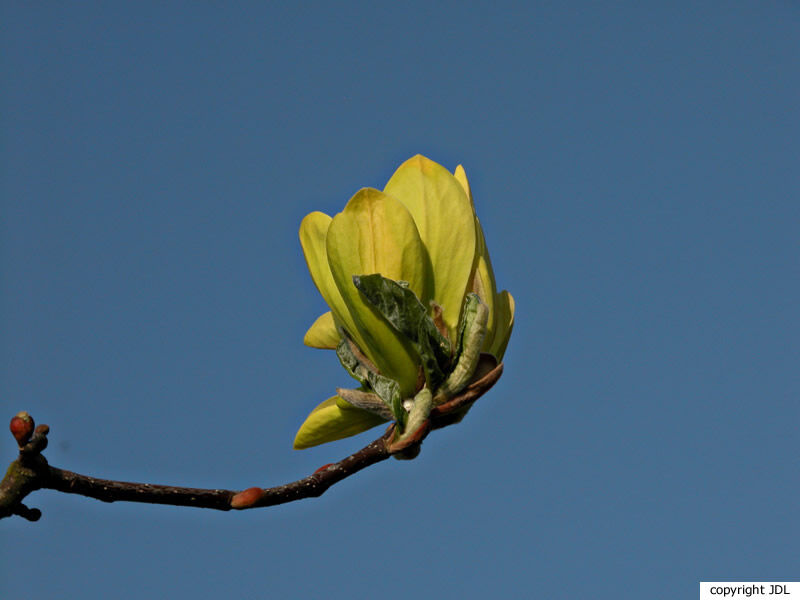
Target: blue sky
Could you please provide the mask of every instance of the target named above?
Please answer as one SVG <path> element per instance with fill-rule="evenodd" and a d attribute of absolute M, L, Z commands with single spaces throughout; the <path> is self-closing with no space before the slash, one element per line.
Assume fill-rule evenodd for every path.
<path fill-rule="evenodd" d="M 314 209 L 336 214 L 361 186 L 382 187 L 400 162 L 417 153 L 468 172 L 500 285 L 515 294 L 518 315 L 502 379 L 460 425 L 432 434 L 415 462 L 384 461 L 312 500 L 264 510 L 230 513 L 96 501 L 42 490 L 28 499 L 45 513 L 40 522 L 2 521 L 2 596 L 107 598 L 172 597 L 359 597 L 694 598 L 701 580 L 797 580 L 800 317 L 799 8 L 794 2 L 693 3 L 365 3 L 4 3 L 0 11 L 0 404 L 8 417 L 24 409 L 53 428 L 47 456 L 53 465 L 101 477 L 231 489 L 282 484 L 357 450 L 380 432 L 297 452 L 290 442 L 308 411 L 349 379 L 331 354 L 303 347 L 302 334 L 324 306 L 307 273 L 297 238 L 300 219 Z M 7 436 L 0 457 L 12 461 L 16 450 Z"/>

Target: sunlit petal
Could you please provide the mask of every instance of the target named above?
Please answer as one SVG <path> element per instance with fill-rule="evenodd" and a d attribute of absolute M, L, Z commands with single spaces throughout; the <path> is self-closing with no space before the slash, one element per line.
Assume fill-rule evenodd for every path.
<path fill-rule="evenodd" d="M 327 232 L 332 221 L 332 217 L 320 212 L 312 212 L 303 219 L 300 226 L 299 235 L 305 258 L 313 281 L 325 301 L 332 310 L 333 314 L 351 335 L 357 336 L 354 332 L 355 325 L 350 317 L 350 313 L 333 278 L 328 261 L 326 245 Z"/>
<path fill-rule="evenodd" d="M 305 334 L 303 341 L 305 345 L 316 348 L 325 349 L 335 349 L 341 340 L 341 337 L 337 329 L 332 312 L 328 311 L 320 316 L 312 325 Z"/>
<path fill-rule="evenodd" d="M 467 178 L 466 173 L 462 165 L 458 165 L 454 172 L 454 176 L 459 183 L 466 194 L 473 208 L 474 213 L 474 203 L 472 195 L 470 186 Z"/>
<path fill-rule="evenodd" d="M 458 180 L 442 166 L 418 154 L 401 165 L 387 184 L 384 191 L 402 201 L 411 213 L 430 257 L 433 268 L 434 284 L 433 297 L 443 310 L 443 318 L 451 333 L 451 339 L 454 337 L 464 297 L 469 288 L 471 275 L 475 264 L 476 238 L 474 214 L 468 197 Z"/>
<path fill-rule="evenodd" d="M 354 323 L 360 347 L 377 366 L 382 374 L 398 382 L 404 397 L 415 393 L 419 372 L 419 358 L 408 340 L 404 339 L 369 304 L 353 284 L 352 275 L 380 274 L 390 279 L 406 281 L 419 298 L 430 298 L 430 272 L 426 252 L 409 211 L 397 200 L 377 190 L 366 188 L 359 191 L 348 203 L 344 210 L 334 218 L 328 231 L 327 242 L 328 259 L 333 278 L 349 311 L 349 317 Z"/>

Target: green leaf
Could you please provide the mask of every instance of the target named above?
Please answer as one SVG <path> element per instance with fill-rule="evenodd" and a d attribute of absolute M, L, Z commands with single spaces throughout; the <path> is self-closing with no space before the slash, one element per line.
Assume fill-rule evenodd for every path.
<path fill-rule="evenodd" d="M 400 387 L 397 382 L 380 374 L 376 368 L 360 351 L 352 340 L 344 338 L 337 347 L 336 352 L 342 366 L 357 380 L 374 391 L 385 404 L 400 425 L 404 424 L 407 413 L 403 407 Z"/>
<path fill-rule="evenodd" d="M 341 364 L 348 372 L 351 376 L 363 384 L 368 384 L 368 373 L 369 369 L 363 364 L 363 360 L 358 357 L 351 346 L 352 341 L 346 338 L 340 341 L 336 348 L 336 352 Z"/>
<path fill-rule="evenodd" d="M 488 308 L 475 293 L 469 293 L 466 298 L 460 322 L 456 365 L 444 383 L 437 391 L 436 402 L 442 402 L 451 397 L 465 387 L 471 378 L 479 361 L 481 349 L 486 332 L 486 327 L 488 316 Z"/>
<path fill-rule="evenodd" d="M 379 274 L 369 275 L 353 276 L 354 285 L 386 320 L 401 334 L 410 340 L 420 356 L 429 388 L 435 389 L 445 378 L 445 372 L 450 362 L 450 344 L 446 337 L 440 333 L 421 301 L 403 282 L 396 282 Z"/>
<path fill-rule="evenodd" d="M 295 449 L 303 449 L 352 436 L 385 422 L 386 420 L 377 415 L 350 405 L 335 395 L 319 404 L 308 416 L 297 432 L 293 445 Z"/>
<path fill-rule="evenodd" d="M 409 413 L 408 421 L 402 435 L 398 438 L 402 440 L 416 432 L 428 418 L 433 407 L 433 401 L 432 394 L 429 388 L 425 387 L 418 392 L 413 401 L 413 404 Z"/>
<path fill-rule="evenodd" d="M 375 414 L 387 420 L 392 420 L 394 416 L 389 408 L 386 404 L 378 395 L 373 392 L 362 389 L 353 389 L 337 388 L 337 392 L 340 398 L 351 405 Z"/>

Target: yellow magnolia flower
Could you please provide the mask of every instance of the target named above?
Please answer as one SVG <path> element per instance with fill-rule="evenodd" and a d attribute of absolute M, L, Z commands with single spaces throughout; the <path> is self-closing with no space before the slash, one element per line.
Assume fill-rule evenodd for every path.
<path fill-rule="evenodd" d="M 365 188 L 357 192 L 334 218 L 317 211 L 305 216 L 300 227 L 300 240 L 312 279 L 331 310 L 318 318 L 304 336 L 305 345 L 336 350 L 342 364 L 362 385 L 356 390 L 337 389 L 338 393 L 315 408 L 298 431 L 293 447 L 304 448 L 353 435 L 390 419 L 412 430 L 433 406 L 463 389 L 476 368 L 479 351 L 491 354 L 501 362 L 514 322 L 514 300 L 506 290 L 498 294 L 482 228 L 475 214 L 471 193 L 464 169 L 459 165 L 453 173 L 419 154 L 400 165 L 383 190 Z"/>

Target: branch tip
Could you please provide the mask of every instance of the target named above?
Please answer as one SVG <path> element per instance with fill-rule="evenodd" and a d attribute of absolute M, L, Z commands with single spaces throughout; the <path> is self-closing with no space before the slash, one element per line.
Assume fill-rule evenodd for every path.
<path fill-rule="evenodd" d="M 9 426 L 10 431 L 20 447 L 24 446 L 30 439 L 34 432 L 35 427 L 35 423 L 32 417 L 25 411 L 20 412 L 11 419 Z"/>

